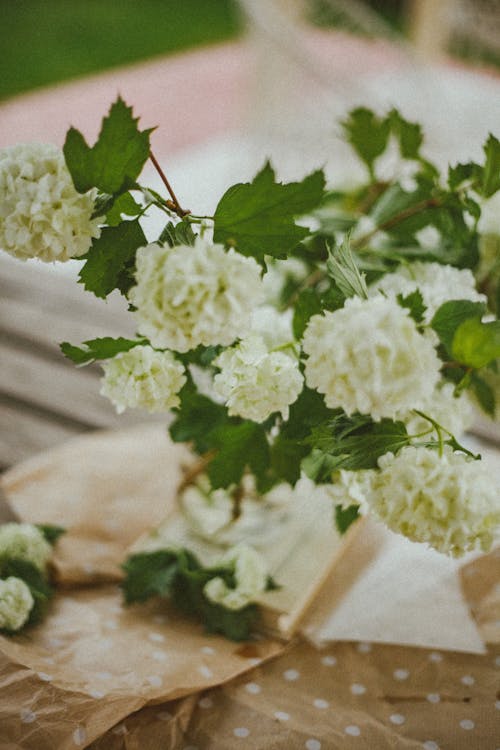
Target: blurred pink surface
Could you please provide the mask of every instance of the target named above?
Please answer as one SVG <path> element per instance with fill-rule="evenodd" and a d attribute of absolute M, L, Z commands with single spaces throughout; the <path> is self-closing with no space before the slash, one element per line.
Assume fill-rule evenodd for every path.
<path fill-rule="evenodd" d="M 162 126 L 152 136 L 153 150 L 161 156 L 173 153 L 229 130 L 244 129 L 246 115 L 252 105 L 252 96 L 258 96 L 258 84 L 253 49 L 247 40 L 213 46 L 112 70 L 90 77 L 73 81 L 19 96 L 0 104 L 0 147 L 28 141 L 50 142 L 62 145 L 68 126 L 75 125 L 91 142 L 95 139 L 101 119 L 118 93 L 129 103 L 133 104 L 135 114 L 140 115 L 142 127 Z M 363 40 L 342 34 L 314 30 L 305 37 L 303 52 L 323 70 L 323 78 L 333 71 L 338 75 L 350 75 L 397 66 L 401 54 L 385 42 Z"/>

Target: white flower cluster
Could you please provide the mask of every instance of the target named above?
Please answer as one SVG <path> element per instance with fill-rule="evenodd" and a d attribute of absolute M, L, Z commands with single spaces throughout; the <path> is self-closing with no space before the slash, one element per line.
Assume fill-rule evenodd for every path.
<path fill-rule="evenodd" d="M 455 556 L 459 556 L 470 550 L 489 550 L 494 540 L 495 530 L 500 523 L 500 497 L 487 466 L 445 446 L 441 456 L 438 451 L 428 448 L 406 446 L 395 456 L 390 452 L 378 460 L 380 470 L 371 473 L 369 483 L 364 489 L 366 501 L 371 511 L 392 530 L 418 542 L 426 542 L 440 552 Z"/>
<path fill-rule="evenodd" d="M 379 296 L 371 299 L 349 298 L 342 309 L 313 316 L 310 320 L 303 339 L 303 348 L 308 357 L 305 368 L 306 384 L 324 394 L 327 406 L 331 408 L 341 407 L 349 415 L 358 412 L 371 415 L 377 421 L 385 417 L 395 419 L 400 414 L 423 406 L 431 396 L 439 379 L 440 362 L 431 340 L 421 335 L 408 313 L 393 300 Z"/>
<path fill-rule="evenodd" d="M 215 359 L 214 363 L 222 371 L 214 377 L 214 389 L 225 401 L 230 415 L 238 416 L 261 423 L 274 412 L 281 412 L 284 418 L 288 418 L 288 408 L 298 397 L 303 387 L 303 378 L 300 372 L 297 359 L 281 351 L 269 351 L 262 336 L 251 334 L 245 338 L 237 345 L 226 350 Z"/>
<path fill-rule="evenodd" d="M 13 559 L 23 560 L 32 564 L 43 572 L 46 570 L 47 564 L 52 554 L 52 548 L 49 542 L 45 538 L 42 532 L 34 525 L 26 523 L 15 523 L 13 522 L 4 524 L 0 526 L 0 560 Z"/>
<path fill-rule="evenodd" d="M 193 349 L 200 345 L 229 345 L 249 330 L 251 310 L 263 300 L 263 292 L 260 268 L 255 259 L 245 257 L 232 249 L 226 252 L 222 246 L 211 244 L 198 237 L 193 246 L 164 247 L 154 244 L 138 249 L 136 257 L 136 285 L 129 291 L 129 298 L 134 307 L 140 333 L 148 337 L 153 346 L 183 352 Z"/>
<path fill-rule="evenodd" d="M 30 590 L 26 583 L 22 580 L 16 577 L 9 577 L 4 580 L 0 580 L 0 629 L 4 629 L 8 631 L 17 631 L 25 624 L 28 619 L 34 604 L 34 600 Z"/>
<path fill-rule="evenodd" d="M 486 302 L 486 296 L 476 291 L 474 276 L 469 269 L 459 269 L 452 266 L 437 263 L 417 261 L 411 264 L 400 266 L 397 271 L 385 275 L 379 280 L 370 286 L 369 291 L 370 295 L 375 295 L 382 292 L 389 297 L 394 298 L 401 294 L 405 297 L 419 288 L 427 308 L 424 318 L 426 322 L 430 321 L 439 307 L 450 299 L 464 299 L 475 301 Z"/>
<path fill-rule="evenodd" d="M 241 544 L 229 550 L 220 561 L 221 566 L 234 566 L 235 588 L 230 588 L 221 577 L 215 577 L 208 581 L 203 590 L 206 597 L 213 602 L 231 610 L 239 610 L 256 600 L 267 589 L 268 576 L 266 564 L 261 555 L 248 545 Z"/>
<path fill-rule="evenodd" d="M 80 195 L 75 189 L 61 150 L 52 145 L 32 143 L 13 146 L 0 150 L 0 247 L 8 253 L 23 260 L 36 257 L 43 261 L 64 261 L 84 255 L 89 249 L 93 238 L 100 237 L 99 218 L 91 219 L 94 211 L 95 190 Z"/>
<path fill-rule="evenodd" d="M 151 347 L 139 345 L 126 352 L 120 353 L 103 365 L 104 374 L 100 393 L 112 401 L 118 413 L 122 413 L 127 408 L 143 408 L 151 412 L 166 411 L 179 405 L 178 393 L 186 382 L 184 366 L 168 351 L 157 351 Z"/>
<path fill-rule="evenodd" d="M 489 198 L 482 202 L 481 211 L 481 215 L 478 224 L 478 230 L 480 234 L 487 235 L 500 235 L 500 191 L 498 191 Z"/>

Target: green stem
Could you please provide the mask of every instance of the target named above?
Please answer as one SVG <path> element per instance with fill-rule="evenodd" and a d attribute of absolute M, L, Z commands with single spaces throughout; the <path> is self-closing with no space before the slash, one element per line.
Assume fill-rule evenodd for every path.
<path fill-rule="evenodd" d="M 351 246 L 352 249 L 358 249 L 368 243 L 372 237 L 376 235 L 380 231 L 385 231 L 392 228 L 401 222 L 429 208 L 436 208 L 443 204 L 438 198 L 429 198 L 411 206 L 392 217 L 386 220 L 369 232 L 356 240 L 352 241 Z"/>

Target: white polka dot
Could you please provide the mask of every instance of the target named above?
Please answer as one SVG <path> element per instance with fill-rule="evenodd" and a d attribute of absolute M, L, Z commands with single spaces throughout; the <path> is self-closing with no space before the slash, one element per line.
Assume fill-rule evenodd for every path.
<path fill-rule="evenodd" d="M 253 682 L 252 682 L 245 684 L 245 689 L 248 693 L 253 694 L 259 694 L 262 690 L 261 686 Z"/>
<path fill-rule="evenodd" d="M 82 566 L 82 570 L 87 574 L 93 574 L 95 571 L 95 566 L 91 563 L 85 562 Z"/>
<path fill-rule="evenodd" d="M 354 683 L 350 686 L 350 690 L 353 695 L 361 695 L 365 693 L 367 688 L 363 685 L 358 683 Z"/>
<path fill-rule="evenodd" d="M 105 695 L 106 693 L 102 691 L 98 690 L 91 689 L 88 693 L 90 697 L 91 697 L 97 700 L 102 699 Z"/>
<path fill-rule="evenodd" d="M 100 638 L 97 644 L 96 644 L 100 650 L 107 650 L 112 647 L 114 641 L 110 638 Z"/>
<path fill-rule="evenodd" d="M 437 663 L 440 662 L 444 659 L 443 658 L 441 654 L 437 652 L 431 652 L 428 657 L 429 661 Z"/>
<path fill-rule="evenodd" d="M 500 656 L 497 656 L 494 661 L 495 666 L 496 666 L 500 667 Z"/>
<path fill-rule="evenodd" d="M 284 679 L 288 681 L 296 681 L 300 676 L 300 672 L 294 669 L 287 669 L 283 674 Z"/>
<path fill-rule="evenodd" d="M 404 724 L 406 720 L 405 716 L 401 715 L 402 714 L 394 713 L 396 714 L 392 714 L 389 718 L 391 723 L 392 723 L 396 725 L 400 725 Z"/>
<path fill-rule="evenodd" d="M 327 709 L 329 706 L 329 702 L 323 699 L 319 698 L 314 700 L 313 704 L 316 708 L 321 709 Z"/>
<path fill-rule="evenodd" d="M 351 736 L 360 736 L 361 732 L 360 728 L 356 725 L 350 725 L 345 728 L 345 733 Z"/>
<path fill-rule="evenodd" d="M 73 733 L 73 743 L 78 746 L 81 746 L 85 744 L 87 740 L 87 735 L 86 731 L 84 727 L 78 727 Z"/>
<path fill-rule="evenodd" d="M 247 657 L 246 659 L 247 663 L 251 666 L 256 666 L 260 664 L 262 660 L 261 658 L 251 657 Z"/>
<path fill-rule="evenodd" d="M 205 665 L 203 665 L 198 668 L 199 673 L 204 677 L 208 679 L 212 678 L 213 676 L 213 672 L 210 668 Z"/>
<path fill-rule="evenodd" d="M 500 710 L 500 700 L 499 700 L 495 702 L 495 708 L 498 710 Z"/>
<path fill-rule="evenodd" d="M 465 720 L 460 721 L 460 727 L 465 730 L 470 730 L 474 729 L 475 725 L 474 722 L 468 719 L 463 719 Z"/>
<path fill-rule="evenodd" d="M 112 729 L 112 733 L 116 735 L 119 735 L 123 736 L 127 734 L 128 734 L 128 730 L 125 724 L 122 723 Z"/>
<path fill-rule="evenodd" d="M 107 620 L 104 622 L 104 626 L 109 629 L 113 630 L 117 630 L 118 628 L 118 622 L 117 624 L 116 620 Z"/>
<path fill-rule="evenodd" d="M 152 654 L 152 658 L 157 661 L 163 662 L 167 660 L 168 656 L 166 652 L 158 650 L 154 650 Z"/>
<path fill-rule="evenodd" d="M 274 712 L 274 716 L 277 720 L 282 721 L 287 721 L 290 719 L 290 715 L 288 713 L 280 711 Z"/>
<path fill-rule="evenodd" d="M 327 655 L 327 656 L 322 657 L 321 662 L 324 666 L 334 666 L 338 663 L 336 657 Z"/>
<path fill-rule="evenodd" d="M 95 677 L 101 680 L 108 680 L 112 678 L 112 674 L 109 672 L 104 671 L 102 672 L 96 672 Z"/>
<path fill-rule="evenodd" d="M 428 740 L 423 743 L 423 746 L 424 750 L 439 750 L 439 747 L 436 742 L 435 742 L 431 740 Z"/>
<path fill-rule="evenodd" d="M 156 718 L 160 720 L 161 721 L 168 721 L 172 719 L 172 715 L 170 712 L 166 711 L 161 711 L 156 714 Z"/>
<path fill-rule="evenodd" d="M 42 681 L 49 682 L 53 679 L 53 676 L 47 673 L 43 672 L 39 672 L 38 675 L 38 676 Z"/>
<path fill-rule="evenodd" d="M 216 652 L 214 648 L 208 646 L 204 646 L 200 649 L 203 654 L 210 655 L 214 655 Z"/>
<path fill-rule="evenodd" d="M 359 642 L 357 646 L 357 651 L 360 653 L 368 653 L 372 651 L 372 644 L 369 642 Z"/>
<path fill-rule="evenodd" d="M 439 694 L 433 693 L 431 693 L 426 696 L 428 702 L 435 704 L 440 702 L 441 699 Z"/>
<path fill-rule="evenodd" d="M 20 716 L 21 722 L 27 724 L 32 723 L 36 720 L 37 716 L 36 713 L 28 709 L 21 709 L 20 714 Z"/>
<path fill-rule="evenodd" d="M 207 697 L 204 697 L 199 700 L 198 705 L 200 708 L 204 709 L 208 709 L 212 707 L 213 707 L 213 702 L 211 698 Z"/>
<path fill-rule="evenodd" d="M 461 678 L 461 683 L 466 686 L 472 686 L 475 682 L 475 678 L 470 675 L 466 675 Z"/>
<path fill-rule="evenodd" d="M 164 642 L 165 638 L 162 634 L 155 632 L 150 632 L 148 636 L 149 640 L 153 642 Z"/>
<path fill-rule="evenodd" d="M 306 750 L 321 750 L 321 743 L 318 739 L 310 738 L 305 742 L 305 746 Z"/>
<path fill-rule="evenodd" d="M 146 678 L 146 679 L 149 684 L 153 687 L 161 687 L 163 683 L 162 677 L 158 675 L 151 675 Z"/>
<path fill-rule="evenodd" d="M 235 736 L 239 738 L 245 738 L 249 736 L 250 735 L 250 731 L 248 728 L 244 727 L 238 727 L 233 730 L 234 737 Z"/>
<path fill-rule="evenodd" d="M 43 657 L 44 664 L 45 663 L 50 665 L 54 665 L 55 663 L 55 659 L 52 657 Z"/>
<path fill-rule="evenodd" d="M 410 672 L 406 669 L 396 669 L 393 673 L 394 680 L 395 679 L 399 681 L 403 681 L 406 680 L 409 676 Z"/>

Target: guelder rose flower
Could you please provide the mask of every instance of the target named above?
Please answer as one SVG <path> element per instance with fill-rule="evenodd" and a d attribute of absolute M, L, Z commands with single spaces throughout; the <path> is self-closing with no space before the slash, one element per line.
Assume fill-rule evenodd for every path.
<path fill-rule="evenodd" d="M 371 486 L 372 481 L 376 471 L 372 470 L 349 471 L 341 469 L 335 472 L 332 478 L 332 484 L 323 485 L 325 490 L 333 501 L 335 505 L 340 505 L 344 510 L 353 505 L 359 506 L 360 512 L 366 514 L 369 509 L 366 498 Z"/>
<path fill-rule="evenodd" d="M 269 350 L 289 345 L 293 347 L 295 343 L 292 328 L 293 312 L 291 308 L 281 312 L 271 305 L 263 305 L 252 310 L 251 325 L 251 332 L 262 336 L 266 345 Z"/>
<path fill-rule="evenodd" d="M 377 421 L 385 417 L 394 419 L 399 414 L 423 406 L 432 393 L 439 379 L 440 362 L 431 340 L 421 335 L 406 309 L 401 308 L 395 301 L 381 296 L 368 300 L 349 298 L 342 309 L 313 316 L 310 320 L 303 339 L 303 349 L 308 356 L 305 367 L 306 384 L 325 395 L 325 402 L 329 408 L 341 408 L 349 415 L 358 412 L 371 415 Z"/>
<path fill-rule="evenodd" d="M 26 523 L 8 523 L 0 526 L 0 561 L 10 558 L 22 560 L 31 563 L 41 571 L 45 570 L 48 562 L 52 554 L 52 548 L 49 542 L 45 538 L 42 532 L 34 525 Z"/>
<path fill-rule="evenodd" d="M 427 309 L 424 316 L 426 323 L 430 321 L 439 307 L 450 299 L 464 299 L 475 301 L 486 302 L 486 296 L 476 291 L 474 276 L 469 269 L 460 269 L 447 265 L 417 261 L 411 264 L 399 267 L 397 271 L 384 275 L 381 279 L 369 287 L 369 295 L 375 295 L 382 292 L 389 297 L 396 297 L 400 294 L 407 296 L 418 288 L 421 293 Z"/>
<path fill-rule="evenodd" d="M 182 364 L 176 360 L 172 353 L 167 351 L 157 351 L 149 346 L 136 346 L 128 351 L 120 353 L 103 365 L 104 374 L 100 393 L 112 401 L 118 413 L 122 413 L 127 408 L 143 408 L 151 412 L 166 411 L 179 405 L 178 393 L 186 382 L 185 370 Z"/>
<path fill-rule="evenodd" d="M 444 446 L 442 455 L 429 448 L 406 446 L 395 456 L 390 452 L 378 460 L 380 471 L 375 473 L 367 499 L 371 511 L 391 529 L 417 542 L 427 542 L 438 551 L 455 556 L 459 556 L 470 550 L 488 550 L 494 541 L 495 529 L 500 525 L 500 497 L 486 465 L 482 462 L 452 451 L 449 446 Z"/>
<path fill-rule="evenodd" d="M 0 580 L 0 629 L 5 629 L 9 631 L 17 631 L 26 623 L 34 603 L 34 599 L 28 586 L 24 581 L 16 577 L 9 577 L 4 580 Z"/>
<path fill-rule="evenodd" d="M 226 252 L 222 246 L 211 244 L 198 237 L 194 246 L 163 247 L 153 244 L 138 250 L 136 257 L 136 285 L 129 292 L 130 301 L 137 308 L 136 313 L 140 333 L 148 337 L 154 347 L 169 348 L 179 352 L 185 352 L 200 345 L 229 345 L 249 330 L 251 310 L 262 301 L 263 295 L 260 267 L 254 259 L 245 257 L 232 249 Z"/>
<path fill-rule="evenodd" d="M 234 565 L 235 588 L 230 588 L 221 577 L 216 577 L 208 581 L 203 590 L 206 597 L 211 601 L 231 610 L 239 610 L 257 599 L 267 588 L 268 575 L 266 565 L 261 555 L 248 545 L 242 544 L 229 550 L 220 561 L 220 565 Z"/>
<path fill-rule="evenodd" d="M 81 194 L 76 191 L 61 150 L 52 145 L 33 143 L 13 146 L 0 150 L 0 247 L 8 253 L 22 260 L 36 257 L 43 261 L 64 261 L 84 255 L 89 249 L 93 238 L 100 237 L 99 218 L 92 219 L 96 191 Z"/>
<path fill-rule="evenodd" d="M 300 372 L 297 359 L 280 351 L 268 351 L 262 337 L 256 334 L 251 334 L 235 346 L 225 351 L 214 360 L 214 364 L 222 370 L 214 379 L 214 389 L 218 395 L 224 398 L 230 415 L 238 416 L 261 423 L 274 412 L 281 412 L 285 420 L 288 415 L 288 408 L 298 397 L 303 387 L 303 378 Z"/>

